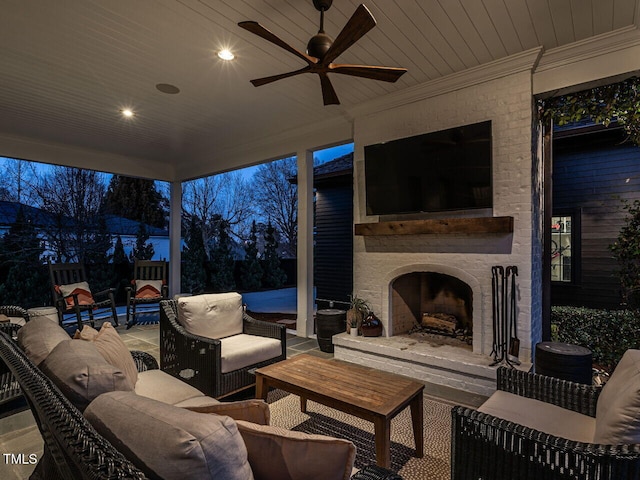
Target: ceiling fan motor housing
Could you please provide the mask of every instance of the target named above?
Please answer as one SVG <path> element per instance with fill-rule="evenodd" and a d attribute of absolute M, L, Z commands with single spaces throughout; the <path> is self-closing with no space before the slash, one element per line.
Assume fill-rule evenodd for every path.
<path fill-rule="evenodd" d="M 313 0 L 314 7 L 319 11 L 324 11 L 328 10 L 331 6 L 332 4 L 332 0 Z"/>
<path fill-rule="evenodd" d="M 333 41 L 329 36 L 322 32 L 313 36 L 309 41 L 307 45 L 307 54 L 318 59 L 322 59 L 331 46 Z"/>

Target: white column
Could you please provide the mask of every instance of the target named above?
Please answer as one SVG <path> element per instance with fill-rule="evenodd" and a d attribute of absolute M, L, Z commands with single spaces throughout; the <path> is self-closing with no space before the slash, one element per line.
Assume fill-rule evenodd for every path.
<path fill-rule="evenodd" d="M 313 171 L 313 153 L 309 151 L 299 151 L 297 155 L 298 176 L 298 217 L 297 246 L 297 335 L 303 337 L 307 337 L 313 334 L 313 318 L 314 306 L 313 283 Z"/>
<path fill-rule="evenodd" d="M 168 285 L 170 298 L 181 291 L 181 221 L 182 199 L 182 184 L 179 180 L 170 183 L 170 206 L 169 247 L 169 252 L 170 256 L 169 263 L 169 278 Z"/>

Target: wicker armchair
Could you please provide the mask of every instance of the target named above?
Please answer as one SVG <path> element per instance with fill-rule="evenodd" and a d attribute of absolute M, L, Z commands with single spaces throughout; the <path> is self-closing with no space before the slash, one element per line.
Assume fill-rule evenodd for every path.
<path fill-rule="evenodd" d="M 221 344 L 219 340 L 199 336 L 188 333 L 177 321 L 177 302 L 173 300 L 160 301 L 160 366 L 162 370 L 190 384 L 207 395 L 218 398 L 231 394 L 255 384 L 254 369 L 286 359 L 286 326 L 257 320 L 243 313 L 243 333 L 253 335 L 279 339 L 281 343 L 281 354 L 268 360 L 226 373 L 221 372 Z"/>
<path fill-rule="evenodd" d="M 605 445 L 576 442 L 551 435 L 502 419 L 467 408 L 458 406 L 452 409 L 452 441 L 451 456 L 452 480 L 498 480 L 502 479 L 537 480 L 555 479 L 570 480 L 605 480 L 640 479 L 640 445 Z M 594 418 L 600 388 L 502 367 L 498 371 L 497 388 L 506 392 L 556 405 Z"/>
<path fill-rule="evenodd" d="M 18 409 L 22 409 L 26 406 L 20 385 L 9 368 L 4 362 L 0 361 L 0 417 L 14 412 Z M 29 319 L 27 311 L 21 307 L 15 306 L 0 306 L 0 313 L 10 317 L 18 317 L 23 318 L 26 323 Z M 21 325 L 14 323 L 7 322 L 5 323 L 0 323 L 0 331 L 6 333 L 10 338 L 15 338 Z"/>

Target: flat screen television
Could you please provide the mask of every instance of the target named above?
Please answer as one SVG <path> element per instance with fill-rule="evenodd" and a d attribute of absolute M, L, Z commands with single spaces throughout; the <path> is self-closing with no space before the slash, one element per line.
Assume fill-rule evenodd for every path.
<path fill-rule="evenodd" d="M 491 121 L 478 123 L 367 146 L 364 147 L 365 165 L 366 208 L 368 215 L 383 215 L 448 212 L 492 208 L 492 138 Z"/>

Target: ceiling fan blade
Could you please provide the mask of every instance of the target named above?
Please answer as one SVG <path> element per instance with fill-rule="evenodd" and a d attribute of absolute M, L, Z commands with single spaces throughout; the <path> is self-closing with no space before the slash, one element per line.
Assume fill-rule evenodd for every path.
<path fill-rule="evenodd" d="M 399 79 L 403 74 L 407 72 L 407 69 L 403 68 L 360 65 L 332 64 L 328 67 L 330 72 L 366 78 L 393 83 Z"/>
<path fill-rule="evenodd" d="M 251 80 L 251 83 L 256 87 L 260 86 L 282 79 L 308 72 L 310 69 L 309 65 L 301 69 L 285 73 L 257 79 Z"/>
<path fill-rule="evenodd" d="M 320 78 L 323 97 L 324 105 L 329 105 L 333 104 L 336 105 L 340 104 L 339 100 L 335 91 L 326 73 L 320 72 L 318 74 Z"/>
<path fill-rule="evenodd" d="M 322 60 L 323 65 L 328 65 L 343 52 L 356 42 L 376 25 L 376 21 L 366 6 L 361 3 L 342 30 L 338 35 Z"/>
<path fill-rule="evenodd" d="M 254 21 L 245 21 L 237 23 L 240 27 L 286 50 L 302 59 L 310 65 L 317 63 L 317 59 L 306 54 L 298 50 L 285 42 L 260 24 Z"/>

